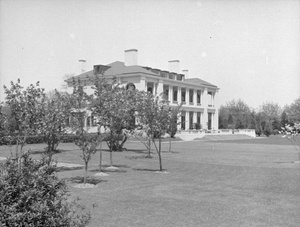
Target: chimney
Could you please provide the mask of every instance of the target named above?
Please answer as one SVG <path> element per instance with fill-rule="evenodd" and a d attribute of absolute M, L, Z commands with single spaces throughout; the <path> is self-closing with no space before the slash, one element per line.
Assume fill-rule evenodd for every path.
<path fill-rule="evenodd" d="M 82 59 L 81 59 L 79 61 L 79 66 L 80 68 L 79 69 L 80 73 L 84 73 L 86 71 L 85 66 L 86 68 L 86 60 Z"/>
<path fill-rule="evenodd" d="M 138 50 L 136 49 L 128 49 L 130 50 L 125 50 L 125 62 L 124 60 L 125 66 L 130 66 L 137 65 L 137 54 Z"/>
<path fill-rule="evenodd" d="M 169 72 L 173 72 L 178 73 L 180 72 L 180 64 L 179 60 L 173 60 L 169 61 Z"/>
<path fill-rule="evenodd" d="M 183 75 L 184 73 L 184 78 L 187 79 L 189 78 L 189 75 L 188 70 L 182 70 Z"/>

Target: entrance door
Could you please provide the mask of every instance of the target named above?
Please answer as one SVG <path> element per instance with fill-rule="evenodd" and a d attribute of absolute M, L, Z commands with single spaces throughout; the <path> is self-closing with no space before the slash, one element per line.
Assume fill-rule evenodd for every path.
<path fill-rule="evenodd" d="M 189 129 L 193 129 L 193 112 L 189 112 Z"/>
<path fill-rule="evenodd" d="M 186 122 L 185 117 L 185 112 L 182 112 L 181 115 L 181 129 L 184 130 L 185 130 L 185 120 Z"/>
<path fill-rule="evenodd" d="M 208 130 L 211 130 L 212 128 L 212 113 L 208 113 Z"/>

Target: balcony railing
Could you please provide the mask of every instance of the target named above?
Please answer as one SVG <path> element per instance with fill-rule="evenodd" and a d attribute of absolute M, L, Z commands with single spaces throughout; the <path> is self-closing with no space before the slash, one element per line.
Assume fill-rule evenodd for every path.
<path fill-rule="evenodd" d="M 214 105 L 210 104 L 209 103 L 208 107 L 214 107 Z"/>

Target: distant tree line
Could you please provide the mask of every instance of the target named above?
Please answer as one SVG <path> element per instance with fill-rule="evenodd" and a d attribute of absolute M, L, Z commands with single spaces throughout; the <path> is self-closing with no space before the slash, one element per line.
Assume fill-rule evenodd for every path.
<path fill-rule="evenodd" d="M 292 125 L 300 122 L 300 96 L 292 104 L 284 106 L 285 107 L 281 108 L 278 103 L 270 102 L 265 102 L 256 110 L 248 106 L 245 102 L 240 99 L 236 100 L 232 100 L 221 106 L 219 110 L 219 129 L 255 129 L 256 134 L 259 136 L 264 134 L 264 135 L 268 136 L 272 134 L 278 134 L 286 124 Z"/>

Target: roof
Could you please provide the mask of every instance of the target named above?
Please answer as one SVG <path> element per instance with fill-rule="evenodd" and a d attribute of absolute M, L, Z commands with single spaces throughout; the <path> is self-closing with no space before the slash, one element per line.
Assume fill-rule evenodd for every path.
<path fill-rule="evenodd" d="M 104 76 L 114 76 L 127 74 L 138 73 L 145 73 L 149 75 L 158 76 L 159 76 L 159 74 L 152 72 L 148 70 L 141 66 L 136 65 L 134 66 L 125 66 L 123 62 L 118 61 L 114 62 L 105 66 L 103 65 L 98 65 L 103 68 L 105 69 L 102 72 Z M 73 78 L 77 79 L 93 78 L 95 77 L 94 70 L 91 70 L 78 75 Z M 66 80 L 68 81 L 72 81 L 72 78 L 70 78 Z"/>
<path fill-rule="evenodd" d="M 191 78 L 189 79 L 185 79 L 185 82 L 191 83 L 199 85 L 205 85 L 210 86 L 217 87 L 217 86 L 207 82 L 198 78 Z"/>
<path fill-rule="evenodd" d="M 74 77 L 76 79 L 80 79 L 84 80 L 88 78 L 92 79 L 97 76 L 94 72 L 95 70 L 99 73 L 97 74 L 102 74 L 105 76 L 123 76 L 121 75 L 140 73 L 158 77 L 165 77 L 167 73 L 168 74 L 183 75 L 185 74 L 180 74 L 163 70 L 153 68 L 149 67 L 136 65 L 132 66 L 125 66 L 124 62 L 117 61 L 107 65 L 95 65 L 93 70 L 85 72 Z M 187 83 L 196 84 L 202 86 L 210 86 L 218 88 L 214 85 L 198 78 L 191 78 L 189 79 L 185 79 L 185 81 L 183 81 Z M 69 78 L 66 82 L 70 82 L 74 79 L 73 78 Z"/>

